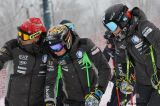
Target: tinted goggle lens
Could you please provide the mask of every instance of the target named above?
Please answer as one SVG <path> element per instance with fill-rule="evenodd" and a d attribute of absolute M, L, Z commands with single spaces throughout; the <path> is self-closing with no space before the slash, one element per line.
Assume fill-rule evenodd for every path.
<path fill-rule="evenodd" d="M 112 22 L 108 22 L 110 23 L 104 24 L 106 28 L 110 30 L 112 32 L 116 31 L 117 27 L 118 27 L 116 23 Z"/>
<path fill-rule="evenodd" d="M 41 31 L 39 31 L 30 35 L 26 33 L 24 33 L 20 31 L 18 31 L 18 37 L 19 37 L 23 40 L 25 41 L 30 40 L 36 38 L 41 36 L 39 35 L 43 32 Z"/>
<path fill-rule="evenodd" d="M 52 45 L 50 47 L 51 50 L 57 52 L 61 50 L 64 46 L 60 43 Z"/>

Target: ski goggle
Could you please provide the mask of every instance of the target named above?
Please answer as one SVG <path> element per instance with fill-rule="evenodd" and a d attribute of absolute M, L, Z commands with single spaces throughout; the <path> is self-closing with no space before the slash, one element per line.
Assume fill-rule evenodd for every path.
<path fill-rule="evenodd" d="M 36 38 L 41 36 L 39 35 L 43 32 L 42 31 L 38 31 L 38 32 L 32 34 L 28 34 L 21 31 L 18 31 L 18 37 L 19 37 L 23 40 L 25 41 L 30 40 Z"/>
<path fill-rule="evenodd" d="M 115 32 L 118 26 L 115 22 L 110 22 L 105 24 L 103 21 L 104 26 L 109 30 L 112 32 Z"/>
<path fill-rule="evenodd" d="M 62 43 L 56 43 L 58 44 L 50 45 L 50 49 L 54 52 L 58 52 L 64 48 L 62 47 L 64 47 Z"/>
<path fill-rule="evenodd" d="M 72 23 L 67 23 L 64 25 L 68 26 L 73 32 L 75 29 L 75 25 Z"/>

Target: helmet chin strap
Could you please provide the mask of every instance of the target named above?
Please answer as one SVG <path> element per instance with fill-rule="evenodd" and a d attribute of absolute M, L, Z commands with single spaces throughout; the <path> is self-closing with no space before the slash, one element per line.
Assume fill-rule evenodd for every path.
<path fill-rule="evenodd" d="M 126 38 L 127 34 L 127 27 L 125 27 L 121 30 L 123 31 L 120 31 L 117 35 L 116 39 L 119 41 L 124 40 L 122 39 Z"/>

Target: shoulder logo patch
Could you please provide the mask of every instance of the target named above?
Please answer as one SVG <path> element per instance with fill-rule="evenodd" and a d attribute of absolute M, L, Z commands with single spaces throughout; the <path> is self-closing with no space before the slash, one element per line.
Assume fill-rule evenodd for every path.
<path fill-rule="evenodd" d="M 152 28 L 146 27 L 142 32 L 143 36 L 146 37 L 154 30 Z"/>
<path fill-rule="evenodd" d="M 77 58 L 79 59 L 83 57 L 83 52 L 79 50 L 78 50 L 76 54 Z"/>

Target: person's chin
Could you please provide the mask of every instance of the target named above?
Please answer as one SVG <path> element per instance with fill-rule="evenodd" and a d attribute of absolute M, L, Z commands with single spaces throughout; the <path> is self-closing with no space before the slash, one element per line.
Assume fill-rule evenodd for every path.
<path fill-rule="evenodd" d="M 65 54 L 63 53 L 54 53 L 58 56 L 63 56 Z"/>
<path fill-rule="evenodd" d="M 62 54 L 58 54 L 60 55 L 56 55 L 59 56 L 64 56 Z"/>

